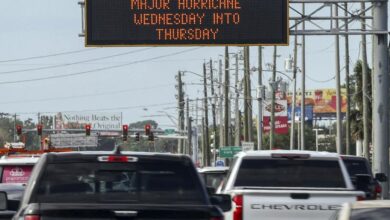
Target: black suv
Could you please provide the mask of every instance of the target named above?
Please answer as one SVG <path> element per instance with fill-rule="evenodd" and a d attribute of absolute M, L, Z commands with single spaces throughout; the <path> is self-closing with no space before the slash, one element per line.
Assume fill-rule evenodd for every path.
<path fill-rule="evenodd" d="M 366 194 L 366 200 L 370 200 L 377 199 L 381 191 L 381 187 L 379 183 L 381 181 L 386 181 L 387 177 L 383 174 L 379 173 L 374 177 L 372 173 L 370 164 L 368 160 L 364 157 L 345 155 L 345 157 L 343 154 L 342 158 L 345 165 L 350 176 L 352 182 L 356 188 L 358 187 L 356 182 L 357 176 L 366 176 L 366 181 L 365 186 L 359 188 L 363 188 Z"/>
<path fill-rule="evenodd" d="M 13 219 L 32 219 L 36 220 L 43 219 L 97 219 L 101 220 L 108 219 L 130 219 L 134 220 L 143 219 L 194 219 L 198 220 L 223 219 L 223 211 L 230 210 L 231 202 L 230 195 L 208 195 L 206 188 L 200 178 L 193 163 L 189 157 L 181 155 L 146 153 L 124 152 L 117 151 L 111 154 L 100 152 L 49 153 L 42 156 L 33 171 L 18 211 Z"/>

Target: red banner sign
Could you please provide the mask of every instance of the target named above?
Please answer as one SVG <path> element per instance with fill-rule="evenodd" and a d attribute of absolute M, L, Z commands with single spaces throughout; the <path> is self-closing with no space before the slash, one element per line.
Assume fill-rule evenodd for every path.
<path fill-rule="evenodd" d="M 280 134 L 288 134 L 288 117 L 286 116 L 276 116 L 275 119 L 275 133 Z M 265 132 L 269 132 L 270 130 L 270 117 L 263 117 L 263 131 Z"/>

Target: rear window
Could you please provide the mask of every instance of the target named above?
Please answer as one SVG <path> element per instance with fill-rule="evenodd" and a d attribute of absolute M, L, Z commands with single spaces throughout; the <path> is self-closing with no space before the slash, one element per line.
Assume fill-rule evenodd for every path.
<path fill-rule="evenodd" d="M 338 160 L 324 160 L 286 159 L 282 158 L 278 159 L 245 158 L 241 163 L 235 183 L 235 187 L 304 187 L 327 188 L 345 188 L 346 186 Z"/>
<path fill-rule="evenodd" d="M 25 184 L 27 183 L 32 171 L 33 167 L 34 166 L 22 165 L 7 165 L 1 167 L 1 183 L 14 183 Z"/>
<path fill-rule="evenodd" d="M 39 186 L 36 198 L 37 202 L 56 202 L 61 203 L 74 202 L 77 196 L 77 202 L 128 203 L 136 203 L 143 202 L 159 204 L 175 203 L 184 204 L 205 204 L 204 194 L 198 177 L 195 168 L 188 163 L 164 161 L 146 162 L 139 161 L 130 163 L 109 163 L 105 162 L 87 163 L 74 163 L 48 164 L 44 173 L 39 182 Z"/>
<path fill-rule="evenodd" d="M 381 220 L 385 220 L 389 219 L 390 213 L 390 208 L 368 208 L 366 209 L 353 209 L 351 213 L 351 220 L 366 220 L 370 219 Z"/>
<path fill-rule="evenodd" d="M 354 176 L 357 174 L 370 174 L 369 168 L 367 167 L 367 163 L 363 160 L 350 159 L 344 158 L 343 161 L 345 165 L 350 176 Z"/>
<path fill-rule="evenodd" d="M 219 187 L 223 180 L 226 175 L 226 173 L 203 173 L 201 174 L 205 181 L 207 186 L 210 186 L 216 189 Z"/>

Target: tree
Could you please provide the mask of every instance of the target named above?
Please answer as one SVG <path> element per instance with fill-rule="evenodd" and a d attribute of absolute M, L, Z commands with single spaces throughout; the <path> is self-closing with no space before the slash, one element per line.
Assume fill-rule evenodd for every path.
<path fill-rule="evenodd" d="M 140 121 L 132 123 L 129 124 L 129 128 L 132 129 L 143 129 L 146 124 L 150 124 L 152 127 L 152 128 L 156 129 L 158 127 L 158 123 L 156 121 L 152 120 L 143 120 L 145 121 Z"/>
<path fill-rule="evenodd" d="M 363 116 L 363 103 L 362 80 L 362 62 L 360 59 L 355 65 L 354 70 L 354 74 L 351 78 L 349 87 L 352 95 L 353 95 L 351 103 L 352 108 L 351 113 L 349 120 L 351 121 L 351 132 L 353 139 L 357 142 L 361 142 L 364 138 L 362 114 Z M 372 69 L 368 68 L 368 92 L 364 95 L 368 96 L 369 100 L 372 100 L 372 95 L 371 74 L 371 70 Z M 370 131 L 372 128 L 372 104 L 373 103 L 369 102 L 368 111 L 368 127 Z M 368 138 L 371 142 L 371 136 L 365 138 Z"/>

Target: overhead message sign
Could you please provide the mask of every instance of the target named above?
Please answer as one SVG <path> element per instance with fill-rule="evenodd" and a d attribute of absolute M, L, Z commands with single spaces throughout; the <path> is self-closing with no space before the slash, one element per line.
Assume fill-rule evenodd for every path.
<path fill-rule="evenodd" d="M 86 0 L 86 46 L 94 46 L 171 45 L 288 45 L 288 0 Z"/>

